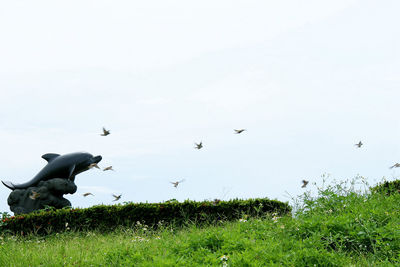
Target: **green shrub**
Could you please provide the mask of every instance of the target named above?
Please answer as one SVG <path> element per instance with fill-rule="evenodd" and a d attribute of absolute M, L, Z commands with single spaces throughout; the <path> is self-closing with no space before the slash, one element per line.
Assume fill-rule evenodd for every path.
<path fill-rule="evenodd" d="M 388 195 L 400 193 L 400 180 L 395 180 L 393 181 L 386 181 L 377 185 L 377 186 L 370 188 L 371 192 L 380 193 L 382 193 Z"/>
<path fill-rule="evenodd" d="M 365 192 L 357 192 L 352 186 L 348 187 L 338 184 L 324 188 L 319 188 L 318 196 L 312 197 L 307 193 L 302 196 L 302 207 L 298 208 L 295 217 L 299 225 L 298 229 L 292 231 L 293 236 L 307 242 L 319 244 L 328 252 L 340 252 L 367 255 L 374 255 L 374 257 L 386 259 L 389 261 L 398 261 L 397 259 L 400 254 L 400 216 L 398 205 L 393 205 L 400 202 L 400 194 L 387 194 L 387 192 L 392 192 L 398 183 L 390 184 L 384 182 L 383 186 L 376 186 L 370 193 L 366 188 Z"/>
<path fill-rule="evenodd" d="M 265 198 L 263 199 L 257 199 L 241 200 L 237 199 L 228 201 L 209 201 L 197 202 L 188 200 L 181 203 L 176 201 L 170 201 L 162 203 L 128 203 L 123 205 L 119 204 L 110 206 L 102 205 L 84 209 L 75 209 L 43 210 L 38 212 L 4 218 L 0 227 L 0 231 L 7 231 L 24 234 L 28 233 L 43 234 L 64 231 L 68 229 L 79 230 L 90 230 L 95 229 L 103 231 L 109 231 L 121 226 L 133 227 L 138 222 L 155 228 L 161 222 L 168 223 L 172 223 L 177 226 L 194 223 L 198 225 L 205 223 L 214 223 L 222 221 L 238 219 L 245 214 L 248 216 L 257 216 L 273 212 L 281 214 L 285 214 L 290 213 L 291 209 L 288 204 L 278 201 Z"/>

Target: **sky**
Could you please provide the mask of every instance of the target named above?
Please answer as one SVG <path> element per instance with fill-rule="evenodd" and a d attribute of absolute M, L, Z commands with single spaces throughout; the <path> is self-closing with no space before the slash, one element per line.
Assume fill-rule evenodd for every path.
<path fill-rule="evenodd" d="M 45 152 L 62 154 L 83 151 L 102 156 L 101 167 L 112 165 L 115 171 L 90 170 L 76 176 L 77 193 L 64 196 L 71 201 L 73 207 L 88 207 L 101 204 L 114 205 L 112 194 L 122 194 L 120 202 L 159 202 L 171 199 L 194 200 L 268 197 L 284 201 L 303 193 L 301 179 L 320 184 L 324 174 L 338 180 L 363 176 L 372 186 L 383 179 L 392 180 L 398 178 L 400 170 L 388 168 L 400 160 L 400 129 L 398 117 L 400 110 L 400 22 L 398 1 L 341 0 L 333 1 L 261 1 L 255 0 L 187 1 L 86 1 L 2 1 L 0 7 L 0 135 L 2 141 L 0 157 L 0 180 L 22 183 L 29 181 L 47 164 L 41 157 Z M 0 211 L 10 212 L 7 202 L 10 189 L 0 186 Z M 102 127 L 111 130 L 111 135 L 101 137 Z M 185 179 L 176 189 L 169 182 Z M 200 151 L 193 144 L 202 141 L 204 146 Z M 247 129 L 243 134 L 234 134 L 234 129 Z M 360 149 L 353 145 L 361 140 L 364 144 Z M 82 197 L 84 192 L 92 192 L 94 196 Z"/>

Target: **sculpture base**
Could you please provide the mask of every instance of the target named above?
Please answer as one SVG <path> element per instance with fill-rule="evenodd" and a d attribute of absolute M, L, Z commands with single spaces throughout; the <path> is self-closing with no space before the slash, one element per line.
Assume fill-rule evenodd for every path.
<path fill-rule="evenodd" d="M 10 206 L 10 210 L 16 215 L 29 213 L 38 210 L 46 208 L 46 206 L 52 207 L 59 209 L 69 206 L 71 206 L 71 202 L 63 197 L 64 194 L 72 194 L 77 191 L 77 187 L 73 181 L 71 180 L 59 178 L 54 178 L 49 180 L 39 182 L 36 186 L 30 187 L 26 189 L 16 189 L 11 192 L 8 198 L 8 205 Z"/>

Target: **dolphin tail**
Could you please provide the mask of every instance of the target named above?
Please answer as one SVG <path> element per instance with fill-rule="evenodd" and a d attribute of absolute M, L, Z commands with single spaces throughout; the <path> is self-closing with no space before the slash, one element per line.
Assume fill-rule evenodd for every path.
<path fill-rule="evenodd" d="M 12 182 L 8 181 L 4 182 L 6 181 L 1 181 L 6 187 L 12 190 L 16 189 L 15 188 L 14 184 Z"/>

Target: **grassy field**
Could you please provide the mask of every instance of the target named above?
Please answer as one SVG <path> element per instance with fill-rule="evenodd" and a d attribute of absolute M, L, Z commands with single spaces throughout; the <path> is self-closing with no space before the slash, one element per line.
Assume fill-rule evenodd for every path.
<path fill-rule="evenodd" d="M 177 228 L 172 225 L 160 225 L 159 229 L 154 231 L 139 222 L 132 228 L 123 228 L 108 233 L 94 232 L 75 232 L 66 225 L 65 232 L 43 236 L 32 235 L 27 237 L 4 235 L 0 236 L 0 266 L 186 266 L 400 266 L 400 194 L 387 195 L 375 193 L 371 194 L 355 190 L 352 184 L 337 183 L 320 189 L 314 198 L 308 192 L 294 200 L 295 216 L 278 217 L 275 213 L 256 218 L 247 218 L 243 213 L 243 218 L 234 222 L 226 222 L 200 227 L 193 225 Z"/>

